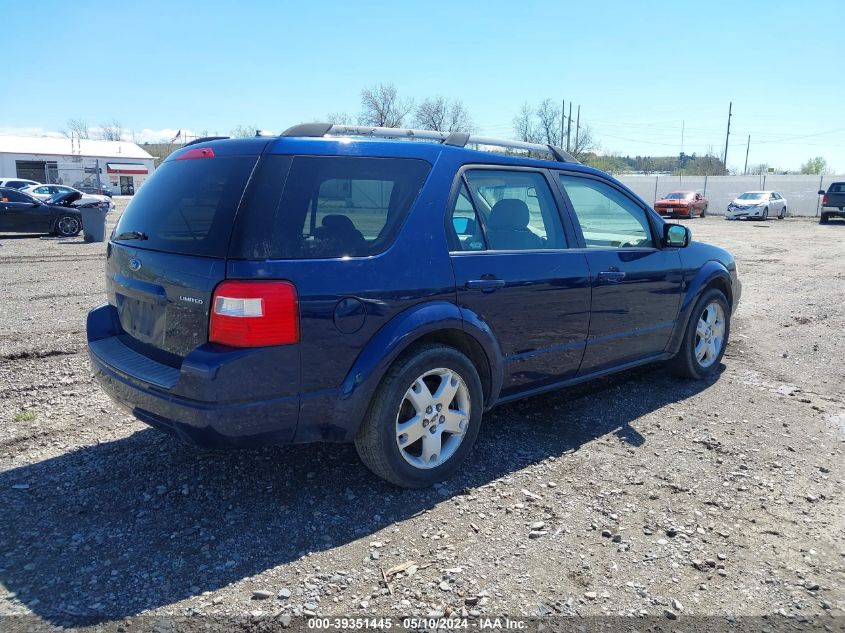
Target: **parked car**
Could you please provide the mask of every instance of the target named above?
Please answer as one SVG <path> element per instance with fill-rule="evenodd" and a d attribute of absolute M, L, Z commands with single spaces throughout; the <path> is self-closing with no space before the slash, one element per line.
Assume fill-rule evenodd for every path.
<path fill-rule="evenodd" d="M 111 198 L 103 195 L 88 194 L 66 185 L 48 184 L 32 185 L 22 188 L 21 190 L 41 200 L 46 200 L 59 194 L 77 192 L 81 194 L 73 206 L 89 206 L 92 204 L 100 204 L 105 205 L 110 209 L 113 205 Z"/>
<path fill-rule="evenodd" d="M 819 190 L 818 194 L 822 196 L 821 206 L 820 223 L 825 224 L 833 217 L 845 219 L 845 182 L 835 182 L 830 185 L 827 191 Z"/>
<path fill-rule="evenodd" d="M 96 183 L 78 182 L 74 184 L 74 188 L 85 193 L 90 194 L 106 196 L 110 198 L 114 195 L 113 192 L 107 184 L 103 183 L 98 186 Z"/>
<path fill-rule="evenodd" d="M 783 220 L 787 214 L 787 201 L 780 193 L 772 191 L 750 191 L 742 194 L 736 198 L 728 205 L 725 216 L 725 220 L 746 219 L 758 219 L 767 220 L 771 215 Z"/>
<path fill-rule="evenodd" d="M 716 376 L 730 332 L 730 320 L 742 293 L 733 256 L 721 248 L 691 241 L 687 227 L 666 223 L 622 183 L 552 147 L 501 140 L 500 145 L 550 154 L 550 160 L 466 149 L 475 137 L 461 134 L 308 124 L 293 127 L 278 137 L 210 141 L 187 146 L 169 156 L 130 203 L 111 235 L 106 257 L 107 303 L 93 309 L 87 319 L 88 351 L 101 387 L 143 422 L 193 443 L 209 446 L 248 446 L 317 441 L 353 441 L 364 463 L 376 474 L 402 487 L 423 487 L 445 479 L 459 467 L 477 438 L 483 412 L 496 405 L 654 361 L 669 361 L 679 375 L 700 379 Z M 442 143 L 357 138 L 404 135 Z"/>
<path fill-rule="evenodd" d="M 0 231 L 5 232 L 34 233 L 46 233 L 63 237 L 71 237 L 77 235 L 82 227 L 82 220 L 80 211 L 72 206 L 81 194 L 77 192 L 59 194 L 47 201 L 43 201 L 17 189 L 11 188 L 0 188 Z"/>
<path fill-rule="evenodd" d="M 656 201 L 653 208 L 662 216 L 681 217 L 686 217 L 693 218 L 696 214 L 700 217 L 705 217 L 709 204 L 708 200 L 700 193 L 693 191 L 675 191 L 667 194 L 662 198 Z"/>
<path fill-rule="evenodd" d="M 19 189 L 33 185 L 41 184 L 35 181 L 26 179 L 16 178 L 0 178 L 0 187 L 4 187 L 8 188 Z"/>

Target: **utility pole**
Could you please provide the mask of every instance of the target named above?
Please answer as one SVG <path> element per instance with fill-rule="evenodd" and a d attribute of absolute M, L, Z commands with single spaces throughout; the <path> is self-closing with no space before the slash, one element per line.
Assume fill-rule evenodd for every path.
<path fill-rule="evenodd" d="M 681 142 L 681 146 L 680 153 L 683 154 L 684 148 L 684 140 L 685 122 L 686 121 L 682 120 Z"/>
<path fill-rule="evenodd" d="M 747 173 L 747 169 L 749 152 L 750 148 L 750 134 L 748 135 L 747 148 L 745 160 L 744 173 L 745 176 Z"/>
<path fill-rule="evenodd" d="M 580 125 L 580 103 L 577 108 L 576 131 L 575 140 L 574 151 L 578 152 L 579 135 Z"/>
<path fill-rule="evenodd" d="M 563 141 L 565 132 L 564 122 L 565 116 L 565 100 L 562 100 L 562 105 L 560 125 L 560 145 L 563 145 Z"/>
<path fill-rule="evenodd" d="M 570 100 L 569 108 L 568 123 L 567 127 L 566 140 L 566 149 L 568 153 L 570 150 L 570 136 L 571 132 L 572 112 L 572 103 Z"/>
<path fill-rule="evenodd" d="M 726 137 L 724 154 L 723 161 L 724 167 L 727 173 L 727 159 L 729 139 L 731 119 L 732 115 L 732 101 L 729 104 L 729 113 L 728 117 Z"/>

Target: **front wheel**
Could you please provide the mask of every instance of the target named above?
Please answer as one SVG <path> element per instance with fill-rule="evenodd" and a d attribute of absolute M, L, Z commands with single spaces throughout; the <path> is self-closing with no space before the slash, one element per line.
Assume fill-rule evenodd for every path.
<path fill-rule="evenodd" d="M 457 470 L 472 448 L 479 430 L 483 406 L 483 391 L 478 373 L 468 358 L 454 348 L 443 345 L 425 344 L 400 357 L 389 370 L 378 389 L 355 440 L 356 449 L 362 461 L 374 474 L 403 488 L 422 488 L 444 480 Z"/>
<path fill-rule="evenodd" d="M 81 223 L 76 217 L 68 215 L 60 217 L 56 223 L 55 228 L 55 234 L 62 237 L 72 237 L 77 235 L 81 229 Z"/>
<path fill-rule="evenodd" d="M 768 220 L 769 211 L 768 207 L 766 208 L 765 208 L 763 213 L 762 220 L 766 221 L 767 220 Z"/>
<path fill-rule="evenodd" d="M 715 373 L 724 354 L 730 333 L 730 309 L 725 295 L 719 290 L 711 288 L 699 299 L 694 308 L 678 353 L 670 362 L 673 371 L 680 376 L 695 379 L 707 378 Z"/>

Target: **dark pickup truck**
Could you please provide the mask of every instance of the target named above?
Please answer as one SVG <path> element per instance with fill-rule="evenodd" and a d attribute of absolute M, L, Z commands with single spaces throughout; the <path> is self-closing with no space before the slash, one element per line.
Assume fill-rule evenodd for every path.
<path fill-rule="evenodd" d="M 819 190 L 818 194 L 822 196 L 822 208 L 820 218 L 820 223 L 825 224 L 833 217 L 837 217 L 845 219 L 845 182 L 835 182 L 830 185 L 827 191 Z"/>

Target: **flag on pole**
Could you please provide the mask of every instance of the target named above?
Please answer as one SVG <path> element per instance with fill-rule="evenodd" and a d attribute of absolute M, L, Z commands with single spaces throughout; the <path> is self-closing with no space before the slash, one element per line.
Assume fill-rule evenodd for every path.
<path fill-rule="evenodd" d="M 175 142 L 179 139 L 181 138 L 181 129 L 177 131 L 177 133 L 170 141 L 171 144 Z"/>

